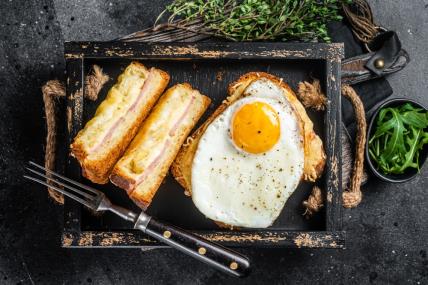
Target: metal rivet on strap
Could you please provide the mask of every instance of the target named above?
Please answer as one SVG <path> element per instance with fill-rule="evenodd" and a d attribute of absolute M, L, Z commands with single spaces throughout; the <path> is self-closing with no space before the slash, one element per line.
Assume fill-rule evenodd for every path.
<path fill-rule="evenodd" d="M 171 232 L 169 231 L 165 231 L 163 234 L 164 237 L 166 238 L 170 238 L 171 236 Z"/>
<path fill-rule="evenodd" d="M 385 62 L 383 58 L 379 58 L 375 60 L 374 65 L 377 69 L 381 69 L 384 68 L 385 64 Z"/>
<path fill-rule="evenodd" d="M 238 268 L 238 264 L 236 262 L 232 262 L 230 265 L 230 267 L 232 270 L 236 270 Z"/>
<path fill-rule="evenodd" d="M 200 247 L 198 250 L 198 253 L 202 255 L 205 255 L 206 253 L 206 249 L 204 247 Z"/>

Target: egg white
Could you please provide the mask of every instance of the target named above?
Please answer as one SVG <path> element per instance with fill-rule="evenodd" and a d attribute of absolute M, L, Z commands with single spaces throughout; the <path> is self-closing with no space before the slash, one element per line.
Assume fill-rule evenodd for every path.
<path fill-rule="evenodd" d="M 271 225 L 279 215 L 287 200 L 297 187 L 303 174 L 304 156 L 303 139 L 296 114 L 284 95 L 282 89 L 267 79 L 259 79 L 250 84 L 244 93 L 245 97 L 231 105 L 208 126 L 199 143 L 194 158 L 192 168 L 192 199 L 197 208 L 207 217 L 213 220 L 240 227 L 264 228 Z M 235 147 L 230 137 L 230 128 L 233 115 L 241 106 L 254 101 L 265 102 L 276 110 L 280 119 L 280 138 L 274 147 L 265 153 L 259 154 L 253 154 L 247 153 Z"/>

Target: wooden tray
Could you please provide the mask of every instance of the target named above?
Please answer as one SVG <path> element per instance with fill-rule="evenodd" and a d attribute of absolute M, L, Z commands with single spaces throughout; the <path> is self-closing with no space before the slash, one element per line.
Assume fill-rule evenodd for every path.
<path fill-rule="evenodd" d="M 191 200 L 183 194 L 183 189 L 169 175 L 156 195 L 148 212 L 158 218 L 194 232 L 208 239 L 227 246 L 238 247 L 299 247 L 344 248 L 345 235 L 342 230 L 341 199 L 341 164 L 340 125 L 341 120 L 340 69 L 343 56 L 343 44 L 265 43 L 177 43 L 173 44 L 125 42 L 66 42 L 65 47 L 65 54 L 67 73 L 67 93 L 68 105 L 67 110 L 69 142 L 93 115 L 97 106 L 104 98 L 117 77 L 132 60 L 137 60 L 149 67 L 155 66 L 168 72 L 171 76 L 170 85 L 181 82 L 188 82 L 203 93 L 211 97 L 214 102 L 201 121 L 214 110 L 227 95 L 227 85 L 248 71 L 265 71 L 281 77 L 295 90 L 299 81 L 319 78 L 328 100 L 326 112 L 308 112 L 314 123 L 316 132 L 322 137 L 326 149 L 327 161 L 324 176 L 320 182 L 326 193 L 325 210 L 309 221 L 303 215 L 302 201 L 308 197 L 312 187 L 310 183 L 302 183 L 290 198 L 281 214 L 272 227 L 265 229 L 248 229 L 237 231 L 222 230 L 199 213 Z M 65 201 L 65 226 L 62 238 L 62 246 L 67 247 L 157 247 L 165 246 L 142 233 L 132 229 L 132 225 L 109 213 L 96 216 L 69 199 Z M 68 156 L 66 171 L 66 175 L 99 189 L 103 190 L 114 203 L 138 211 L 137 207 L 129 200 L 124 191 L 110 184 L 104 185 L 93 185 L 80 175 L 81 170 L 76 160 Z M 83 99 L 84 78 L 94 63 L 99 65 L 111 78 L 101 92 L 96 103 Z"/>

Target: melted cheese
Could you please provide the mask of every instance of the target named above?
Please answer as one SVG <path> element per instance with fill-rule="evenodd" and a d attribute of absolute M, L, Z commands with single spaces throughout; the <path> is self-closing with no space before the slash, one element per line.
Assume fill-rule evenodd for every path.
<path fill-rule="evenodd" d="M 125 164 L 129 172 L 135 174 L 140 174 L 151 167 L 155 162 L 161 158 L 168 142 L 175 134 L 175 129 L 182 119 L 186 114 L 194 99 L 194 96 L 189 96 L 188 92 L 183 92 L 178 87 L 160 106 L 156 106 L 152 113 L 144 123 L 138 134 L 129 148 L 130 152 L 126 154 Z"/>
<path fill-rule="evenodd" d="M 134 118 L 137 114 L 129 116 L 129 110 L 142 94 L 143 87 L 149 75 L 149 71 L 141 65 L 131 64 L 125 70 L 119 77 L 117 82 L 110 90 L 105 100 L 101 103 L 97 109 L 94 117 L 86 124 L 84 133 L 82 133 L 81 139 L 85 140 L 87 151 L 89 151 L 98 146 L 106 137 L 113 126 L 120 124 L 126 124 L 126 122 L 132 122 Z"/>

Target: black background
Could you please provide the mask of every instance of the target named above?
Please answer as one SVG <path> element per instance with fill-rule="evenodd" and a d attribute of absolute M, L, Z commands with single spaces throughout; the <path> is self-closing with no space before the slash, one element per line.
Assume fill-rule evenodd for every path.
<path fill-rule="evenodd" d="M 94 283 L 98 284 L 223 283 L 235 284 L 252 282 L 259 283 L 386 284 L 427 284 L 428 280 L 428 214 L 427 207 L 428 171 L 426 166 L 417 178 L 405 184 L 393 185 L 372 180 L 364 188 L 364 200 L 357 209 L 344 211 L 344 226 L 348 235 L 347 250 L 292 250 L 286 249 L 242 250 L 252 258 L 254 270 L 249 278 L 242 280 L 231 279 L 173 250 L 163 249 L 143 252 L 139 250 L 105 250 L 95 249 L 67 250 L 59 247 L 62 224 L 62 207 L 51 202 L 44 188 L 23 181 L 23 164 L 29 159 L 43 161 L 45 128 L 42 98 L 40 88 L 47 79 L 64 78 L 63 42 L 67 40 L 110 40 L 150 25 L 167 1 L 76 1 L 58 0 L 46 1 L 2 0 L 0 6 L 0 214 L 0 284 L 63 284 Z M 428 106 L 427 88 L 428 0 L 397 1 L 372 0 L 372 5 L 378 23 L 397 31 L 412 60 L 406 70 L 389 78 L 396 97 L 410 97 Z"/>

